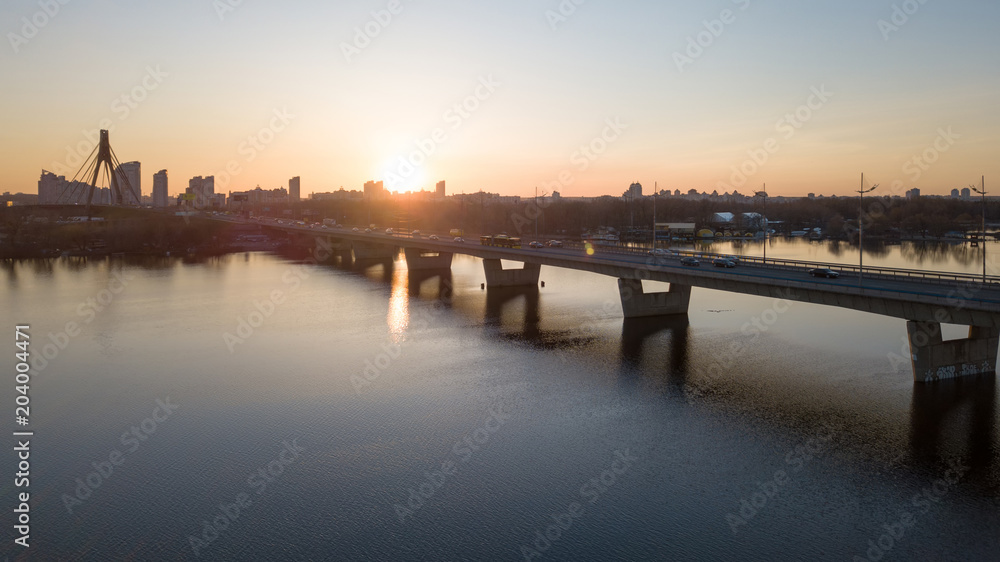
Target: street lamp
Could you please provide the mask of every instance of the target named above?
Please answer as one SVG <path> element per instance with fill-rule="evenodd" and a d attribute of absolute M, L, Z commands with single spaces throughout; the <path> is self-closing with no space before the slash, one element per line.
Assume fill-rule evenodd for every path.
<path fill-rule="evenodd" d="M 861 177 L 861 187 L 859 191 L 859 215 L 858 219 L 859 233 L 859 288 L 862 284 L 863 270 L 863 196 L 864 194 L 875 190 L 880 184 L 876 184 L 866 190 L 864 187 L 864 175 L 862 172 Z"/>
<path fill-rule="evenodd" d="M 763 199 L 762 212 L 762 219 L 764 226 L 764 238 L 763 242 L 764 246 L 763 251 L 763 260 L 766 265 L 766 251 L 768 238 L 768 234 L 766 220 L 766 203 L 767 199 L 766 186 L 765 182 L 761 191 L 754 192 L 754 197 L 760 197 Z"/>
<path fill-rule="evenodd" d="M 983 175 L 982 180 L 982 189 L 978 189 L 974 186 L 970 185 L 971 190 L 982 195 L 982 243 L 983 265 L 983 283 L 986 283 L 986 242 L 985 219 L 985 198 L 986 194 L 985 187 L 985 180 Z"/>
<path fill-rule="evenodd" d="M 656 234 L 656 204 L 657 192 L 658 188 L 657 186 L 657 182 L 654 181 L 653 204 L 653 228 L 652 232 L 653 236 L 652 244 L 654 251 L 657 245 Z"/>

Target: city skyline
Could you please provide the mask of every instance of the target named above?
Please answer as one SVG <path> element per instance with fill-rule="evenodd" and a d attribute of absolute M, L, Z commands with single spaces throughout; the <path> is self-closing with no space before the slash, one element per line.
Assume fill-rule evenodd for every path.
<path fill-rule="evenodd" d="M 449 194 L 480 191 L 524 196 L 557 190 L 568 197 L 620 194 L 633 180 L 658 189 L 753 193 L 763 184 L 775 196 L 850 195 L 858 189 L 861 172 L 885 195 L 901 195 L 913 187 L 928 195 L 946 195 L 997 174 L 998 122 L 990 104 L 997 92 L 998 41 L 987 28 L 1000 14 L 1000 7 L 981 2 L 849 2 L 819 7 L 737 0 L 699 6 L 638 2 L 625 7 L 571 1 L 472 7 L 450 2 L 375 2 L 337 7 L 302 1 L 295 7 L 185 1 L 165 6 L 87 5 L 17 1 L 0 8 L 8 43 L 2 55 L 10 80 L 0 191 L 34 193 L 43 168 L 71 180 L 104 127 L 122 161 L 145 163 L 147 172 L 170 169 L 169 196 L 182 194 L 188 178 L 215 176 L 215 193 L 286 186 L 291 176 L 305 177 L 302 198 L 310 193 L 361 189 L 366 181 L 383 181 L 388 191 L 434 190 L 436 181 L 447 179 Z M 170 41 L 181 27 L 203 39 L 195 46 Z"/>

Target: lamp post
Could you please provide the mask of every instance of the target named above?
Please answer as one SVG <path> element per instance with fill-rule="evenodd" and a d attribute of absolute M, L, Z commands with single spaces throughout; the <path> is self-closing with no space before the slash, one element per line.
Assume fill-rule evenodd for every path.
<path fill-rule="evenodd" d="M 859 216 L 858 218 L 859 234 L 859 288 L 862 284 L 863 274 L 863 199 L 864 194 L 875 190 L 879 184 L 875 184 L 870 188 L 866 190 L 864 187 L 864 175 L 862 172 L 861 177 L 861 185 L 859 191 Z"/>
<path fill-rule="evenodd" d="M 652 244 L 654 251 L 657 245 L 656 234 L 656 210 L 657 186 L 657 182 L 654 181 L 653 206 L 653 227 L 652 231 L 653 237 Z"/>
<path fill-rule="evenodd" d="M 970 189 L 975 192 L 981 194 L 982 198 L 982 228 L 981 232 L 982 242 L 983 266 L 983 283 L 986 283 L 986 243 L 985 220 L 985 197 L 986 193 L 985 188 L 985 180 L 983 175 L 982 180 L 982 189 L 978 189 L 974 186 L 970 185 Z"/>
<path fill-rule="evenodd" d="M 768 236 L 766 221 L 766 203 L 767 199 L 766 186 L 765 182 L 761 191 L 754 192 L 754 197 L 761 197 L 763 201 L 762 208 L 762 218 L 764 226 L 763 255 L 763 260 L 766 265 L 766 252 Z"/>

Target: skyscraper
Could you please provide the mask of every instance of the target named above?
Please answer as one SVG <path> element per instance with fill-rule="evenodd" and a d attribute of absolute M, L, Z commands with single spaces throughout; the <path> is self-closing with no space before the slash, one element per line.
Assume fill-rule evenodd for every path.
<path fill-rule="evenodd" d="M 142 199 L 141 182 L 141 166 L 139 162 L 134 161 L 120 164 L 116 171 L 120 178 L 124 176 L 127 180 L 132 191 L 131 195 L 125 194 L 126 185 L 119 185 L 123 192 L 123 204 L 141 204 Z"/>
<path fill-rule="evenodd" d="M 300 201 L 300 177 L 296 176 L 296 177 L 289 179 L 289 202 L 296 202 Z"/>
<path fill-rule="evenodd" d="M 445 181 L 443 180 L 436 183 L 436 197 L 440 199 L 445 199 Z"/>
<path fill-rule="evenodd" d="M 641 183 L 635 182 L 630 185 L 628 193 L 634 199 L 638 199 L 643 196 Z"/>
<path fill-rule="evenodd" d="M 153 175 L 153 187 L 152 191 L 153 203 L 154 207 L 166 207 L 168 203 L 168 181 L 167 170 L 164 169 Z"/>
<path fill-rule="evenodd" d="M 376 182 L 371 180 L 364 184 L 364 198 L 369 200 L 382 198 L 384 191 L 383 182 L 381 181 Z"/>

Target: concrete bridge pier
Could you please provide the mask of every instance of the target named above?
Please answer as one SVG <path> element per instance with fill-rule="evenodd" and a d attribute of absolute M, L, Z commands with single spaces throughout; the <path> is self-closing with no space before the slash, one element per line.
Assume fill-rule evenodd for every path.
<path fill-rule="evenodd" d="M 421 249 L 404 247 L 404 253 L 408 270 L 439 270 L 450 269 L 452 261 L 453 254 L 448 252 L 429 252 Z"/>
<path fill-rule="evenodd" d="M 523 269 L 504 269 L 500 259 L 483 259 L 487 287 L 537 286 L 539 280 L 540 268 L 540 264 L 523 263 Z"/>
<path fill-rule="evenodd" d="M 940 323 L 930 322 L 907 321 L 907 328 L 914 378 L 915 382 L 928 382 L 984 373 L 995 373 L 1000 342 L 1000 328 L 994 327 L 970 326 L 968 338 L 944 341 L 942 337 Z"/>
<path fill-rule="evenodd" d="M 624 318 L 635 318 L 683 314 L 687 314 L 690 298 L 691 286 L 674 283 L 670 283 L 669 292 L 644 293 L 641 279 L 633 279 L 619 278 L 618 282 Z"/>
<path fill-rule="evenodd" d="M 396 248 L 391 245 L 369 243 L 355 242 L 351 245 L 355 260 L 387 259 L 394 259 L 396 252 Z"/>

